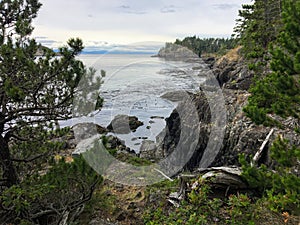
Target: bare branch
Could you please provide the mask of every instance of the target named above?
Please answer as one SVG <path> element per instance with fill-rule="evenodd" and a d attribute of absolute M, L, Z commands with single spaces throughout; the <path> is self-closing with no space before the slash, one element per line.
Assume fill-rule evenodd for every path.
<path fill-rule="evenodd" d="M 169 177 L 161 171 L 155 168 L 153 169 L 158 172 L 162 175 L 167 179 L 172 182 L 173 181 L 175 181 Z"/>
<path fill-rule="evenodd" d="M 252 166 L 254 166 L 256 163 L 257 165 L 257 163 L 261 157 L 263 150 L 264 152 L 265 147 L 269 141 L 270 138 L 274 131 L 274 129 L 271 129 L 271 130 L 262 144 L 260 148 L 256 153 L 252 160 L 251 165 Z"/>
<path fill-rule="evenodd" d="M 27 159 L 12 159 L 13 162 L 23 163 L 27 163 L 32 162 L 43 157 L 50 155 L 50 153 L 46 152 L 48 153 L 44 153 L 36 156 L 31 157 Z"/>
<path fill-rule="evenodd" d="M 72 203 L 74 204 L 68 207 L 71 210 L 73 210 L 84 204 L 86 202 L 90 200 L 91 200 L 92 196 L 93 193 L 96 187 L 96 186 L 100 180 L 98 177 L 95 182 L 90 186 L 90 190 L 88 196 L 87 196 L 83 199 L 79 201 Z"/>

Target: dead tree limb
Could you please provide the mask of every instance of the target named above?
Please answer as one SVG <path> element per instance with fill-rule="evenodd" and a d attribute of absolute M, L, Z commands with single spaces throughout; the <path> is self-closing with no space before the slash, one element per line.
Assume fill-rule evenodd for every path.
<path fill-rule="evenodd" d="M 266 138 L 262 144 L 260 148 L 256 153 L 252 160 L 251 165 L 252 166 L 256 165 L 261 157 L 263 152 L 265 149 L 265 147 L 269 141 L 269 140 L 271 136 L 274 132 L 274 129 L 272 129 L 269 133 Z"/>

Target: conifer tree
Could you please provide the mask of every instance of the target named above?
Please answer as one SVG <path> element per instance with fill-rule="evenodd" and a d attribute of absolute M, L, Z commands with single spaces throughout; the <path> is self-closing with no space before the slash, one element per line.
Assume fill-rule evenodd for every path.
<path fill-rule="evenodd" d="M 225 54 L 226 50 L 233 49 L 236 45 L 236 40 L 232 38 L 227 39 L 221 38 L 206 38 L 202 39 L 198 37 L 195 36 L 191 37 L 187 37 L 182 40 L 177 39 L 174 44 L 180 45 L 186 47 L 192 51 L 200 57 L 203 53 L 206 54 L 212 53 L 215 54 Z"/>
<path fill-rule="evenodd" d="M 257 69 L 257 71 L 263 66 L 267 65 L 269 59 L 268 48 L 270 43 L 276 40 L 276 38 L 281 28 L 281 19 L 280 15 L 281 11 L 281 0 L 255 0 L 253 4 L 245 4 L 239 12 L 240 19 L 237 20 L 237 25 L 234 30 L 236 36 L 239 40 L 240 44 L 243 46 L 242 51 L 246 59 L 247 59 L 252 63 L 250 67 L 252 69 Z"/>
<path fill-rule="evenodd" d="M 36 0 L 2 0 L 0 4 L 0 84 L 0 160 L 2 168 L 3 184 L 9 187 L 18 183 L 19 179 L 12 157 L 11 146 L 12 141 L 17 142 L 37 138 L 42 132 L 34 132 L 33 130 L 43 129 L 52 121 L 66 119 L 70 117 L 73 96 L 79 81 L 85 72 L 85 68 L 82 62 L 75 59 L 75 56 L 84 48 L 81 39 L 72 39 L 68 42 L 68 46 L 60 48 L 60 58 L 50 49 L 42 48 L 34 39 L 30 38 L 33 28 L 31 25 L 32 20 L 36 17 L 41 4 Z M 41 49 L 43 49 L 43 57 L 39 57 L 35 54 Z M 26 134 L 25 130 L 29 131 L 31 127 L 31 134 Z"/>
<path fill-rule="evenodd" d="M 271 68 L 273 72 L 269 74 L 264 78 L 256 82 L 256 83 L 251 90 L 252 95 L 249 99 L 249 103 L 245 110 L 248 116 L 251 117 L 254 122 L 267 125 L 274 124 L 275 121 L 270 118 L 267 114 L 274 113 L 284 117 L 292 116 L 299 119 L 300 115 L 300 78 L 299 80 L 300 69 L 300 1 L 288 0 L 283 2 L 283 9 L 282 16 L 284 27 L 271 49 L 272 58 L 271 63 Z"/>
<path fill-rule="evenodd" d="M 53 124 L 57 121 L 68 119 L 72 117 L 73 102 L 75 94 L 81 95 L 76 100 L 81 103 L 81 107 L 92 104 L 86 101 L 90 93 L 98 89 L 103 75 L 96 78 L 96 70 L 88 69 L 75 57 L 83 50 L 83 43 L 79 38 L 69 40 L 66 46 L 59 48 L 58 54 L 52 50 L 38 44 L 31 36 L 33 30 L 32 21 L 36 16 L 41 6 L 38 0 L 0 0 L 0 177 L 0 223 L 27 224 L 59 224 L 62 220 L 65 224 L 73 222 L 75 217 L 81 212 L 85 202 L 89 200 L 99 180 L 99 176 L 81 159 L 76 160 L 70 164 L 63 160 L 59 162 L 52 162 L 52 156 L 65 148 L 66 143 L 62 141 L 63 135 L 70 135 L 69 129 L 55 131 Z M 89 93 L 77 87 L 86 73 L 85 85 L 90 87 Z M 92 94 L 98 101 L 95 108 L 101 107 L 99 95 Z"/>
<path fill-rule="evenodd" d="M 285 127 L 278 119 L 278 116 L 285 118 L 290 117 L 296 118 L 299 127 L 300 109 L 300 11 L 300 1 L 296 0 L 287 0 L 283 1 L 278 1 L 280 10 L 280 19 L 282 26 L 279 33 L 275 30 L 269 34 L 274 36 L 274 41 L 269 47 L 264 54 L 270 53 L 271 57 L 270 64 L 271 71 L 264 76 L 258 77 L 255 83 L 250 90 L 251 94 L 248 105 L 244 108 L 245 114 L 253 120 L 256 124 L 262 124 L 268 126 L 274 126 Z M 244 156 L 239 159 L 243 169 L 243 176 L 248 183 L 250 187 L 255 188 L 263 197 L 262 201 L 266 203 L 266 207 L 273 211 L 280 212 L 287 211 L 295 215 L 299 215 L 299 209 L 300 203 L 299 199 L 300 189 L 300 182 L 298 174 L 300 155 L 300 151 L 299 146 L 294 146 L 290 140 L 285 140 L 280 136 L 273 142 L 269 152 L 272 163 L 272 169 L 263 164 L 258 167 L 247 163 Z M 299 128 L 295 127 L 298 132 Z M 273 27 L 278 29 L 278 26 Z"/>

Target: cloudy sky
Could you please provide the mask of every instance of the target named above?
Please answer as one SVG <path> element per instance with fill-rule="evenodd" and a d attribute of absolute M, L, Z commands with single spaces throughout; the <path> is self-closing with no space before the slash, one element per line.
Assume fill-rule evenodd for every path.
<path fill-rule="evenodd" d="M 110 49 L 114 47 L 130 48 L 130 44 L 138 45 L 140 50 L 155 48 L 162 43 L 167 42 L 173 42 L 177 38 L 195 35 L 202 37 L 229 37 L 232 32 L 238 12 L 242 4 L 251 3 L 251 0 L 142 0 L 40 0 L 43 5 L 38 16 L 34 22 L 35 29 L 34 34 L 38 41 L 50 47 L 54 48 L 65 43 L 70 37 L 78 37 L 82 38 L 87 50 L 101 50 Z"/>

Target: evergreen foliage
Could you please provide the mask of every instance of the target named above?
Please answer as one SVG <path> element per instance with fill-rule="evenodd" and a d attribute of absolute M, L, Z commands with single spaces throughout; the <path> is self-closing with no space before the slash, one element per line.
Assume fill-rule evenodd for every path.
<path fill-rule="evenodd" d="M 268 202 L 267 206 L 272 210 L 280 212 L 285 211 L 291 212 L 295 214 L 299 214 L 300 202 L 299 195 L 300 197 L 300 179 L 295 173 L 298 167 L 298 163 L 300 159 L 300 149 L 294 146 L 290 146 L 287 140 L 285 140 L 278 138 L 273 144 L 271 148 L 271 157 L 274 161 L 274 170 L 268 168 L 263 164 L 258 168 L 254 167 L 247 163 L 244 156 L 240 156 L 240 162 L 242 165 L 244 179 L 248 182 L 249 186 L 255 189 L 265 198 L 262 199 Z"/>
<path fill-rule="evenodd" d="M 192 191 L 188 193 L 186 198 L 180 202 L 179 207 L 173 207 L 167 202 L 162 202 L 158 205 L 152 205 L 149 207 L 154 207 L 145 211 L 143 218 L 146 225 L 156 225 L 163 224 L 178 225 L 185 224 L 189 225 L 200 224 L 216 224 L 216 220 L 218 224 L 237 224 L 241 225 L 248 224 L 255 224 L 254 222 L 255 216 L 253 208 L 251 204 L 251 200 L 246 194 L 235 195 L 231 195 L 227 198 L 213 198 L 213 196 L 211 188 L 207 182 L 201 178 L 193 181 L 193 183 L 198 185 Z M 172 191 L 171 187 L 163 186 L 158 190 Z M 150 189 L 154 189 L 154 187 L 150 187 Z"/>
<path fill-rule="evenodd" d="M 257 0 L 252 4 L 242 5 L 242 10 L 239 11 L 239 15 L 240 17 L 237 21 L 237 25 L 234 30 L 236 38 L 238 38 L 240 43 L 243 47 L 242 51 L 246 59 L 252 60 L 256 67 L 260 67 L 262 63 L 262 65 L 266 65 L 266 63 L 269 59 L 268 48 L 269 44 L 275 40 L 281 28 L 281 20 L 280 16 L 281 12 L 281 0 Z"/>
<path fill-rule="evenodd" d="M 244 110 L 251 119 L 258 124 L 273 125 L 277 123 L 267 114 L 274 113 L 285 118 L 289 116 L 299 119 L 300 113 L 300 80 L 299 76 L 300 70 L 300 39 L 299 41 L 300 33 L 300 2 L 298 1 L 288 0 L 283 3 L 283 8 L 282 17 L 284 26 L 276 41 L 272 46 L 271 51 L 272 56 L 271 65 L 272 72 L 265 77 L 257 81 L 250 90 L 252 95 L 249 99 L 249 104 Z"/>
<path fill-rule="evenodd" d="M 4 191 L 1 197 L 2 205 L 3 209 L 0 214 L 1 222 L 10 222 L 16 224 L 56 224 L 60 221 L 66 220 L 69 224 L 75 221 L 84 208 L 84 204 L 91 199 L 93 193 L 90 189 L 95 189 L 100 182 L 102 178 L 95 173 L 93 169 L 88 166 L 83 158 L 79 157 L 80 158 L 75 158 L 73 163 L 67 163 L 64 158 L 57 161 L 53 160 L 49 163 L 50 169 L 43 175 L 35 174 L 18 185 L 15 185 Z"/>
<path fill-rule="evenodd" d="M 90 100 L 88 94 L 84 95 L 84 89 L 77 89 L 83 77 L 87 74 L 86 84 L 91 85 L 93 94 L 95 108 L 100 108 L 102 100 L 97 92 L 102 82 L 103 72 L 97 78 L 95 70 L 86 68 L 76 57 L 83 50 L 83 42 L 79 39 L 70 39 L 66 46 L 61 47 L 58 54 L 40 45 L 30 36 L 33 30 L 31 23 L 36 16 L 41 6 L 38 0 L 1 0 L 0 6 L 0 154 L 0 221 L 30 224 L 57 224 L 62 221 L 71 222 L 80 213 L 82 208 L 94 190 L 99 178 L 81 159 L 75 159 L 75 162 L 70 164 L 65 162 L 54 163 L 48 159 L 66 149 L 67 143 L 61 140 L 71 135 L 68 129 L 54 131 L 54 124 L 61 120 L 72 118 L 73 102 L 76 93 L 82 95 L 80 100 Z M 85 103 L 90 105 L 89 101 Z"/>
<path fill-rule="evenodd" d="M 180 45 L 186 47 L 192 51 L 200 57 L 204 54 L 211 54 L 209 53 L 221 54 L 221 55 L 225 54 L 227 50 L 232 49 L 236 46 L 236 40 L 231 38 L 230 39 L 220 38 L 206 38 L 202 39 L 198 37 L 194 36 L 192 37 L 187 37 L 182 40 L 177 39 L 174 44 Z"/>

